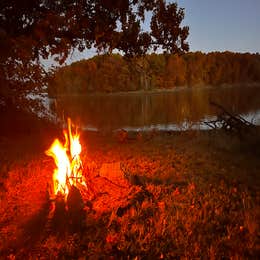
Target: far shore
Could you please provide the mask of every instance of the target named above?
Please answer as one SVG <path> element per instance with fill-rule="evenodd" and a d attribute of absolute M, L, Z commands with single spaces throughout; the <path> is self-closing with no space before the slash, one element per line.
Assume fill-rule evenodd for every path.
<path fill-rule="evenodd" d="M 49 98 L 53 99 L 61 97 L 66 97 L 70 96 L 74 97 L 79 96 L 98 96 L 121 95 L 130 95 L 149 94 L 147 95 L 160 93 L 175 92 L 185 90 L 203 89 L 216 88 L 223 88 L 244 87 L 260 87 L 260 83 L 241 83 L 239 84 L 222 84 L 217 86 L 211 85 L 199 85 L 191 86 L 185 85 L 187 86 L 177 86 L 173 88 L 158 88 L 145 90 L 143 89 L 131 91 L 123 91 L 107 92 L 95 91 L 87 93 L 82 94 L 84 93 L 74 94 L 75 93 L 67 94 L 60 94 L 56 96 L 52 97 L 53 96 L 49 97 Z"/>

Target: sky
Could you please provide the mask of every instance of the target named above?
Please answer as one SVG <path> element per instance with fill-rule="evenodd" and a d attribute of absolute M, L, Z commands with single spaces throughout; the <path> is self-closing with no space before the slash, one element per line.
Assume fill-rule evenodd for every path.
<path fill-rule="evenodd" d="M 190 34 L 188 38 L 191 51 L 200 51 L 204 52 L 219 51 L 248 52 L 253 53 L 260 52 L 260 0 L 177 0 L 178 5 L 185 8 L 185 16 L 183 24 L 190 26 Z"/>
<path fill-rule="evenodd" d="M 167 2 L 177 2 L 179 7 L 185 8 L 185 17 L 182 24 L 190 27 L 189 36 L 187 40 L 190 46 L 190 51 L 201 51 L 205 53 L 216 51 L 228 51 L 246 53 L 244 52 L 256 53 L 256 52 L 260 53 L 260 0 L 167 0 Z M 66 64 L 79 60 L 89 58 L 95 55 L 97 53 L 92 49 L 82 53 L 75 51 L 71 58 L 67 60 Z M 144 24 L 144 28 L 149 28 L 149 18 L 148 21 Z"/>

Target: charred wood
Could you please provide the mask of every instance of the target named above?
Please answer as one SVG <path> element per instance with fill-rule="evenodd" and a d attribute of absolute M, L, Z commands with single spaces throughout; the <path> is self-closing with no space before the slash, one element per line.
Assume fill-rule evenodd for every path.
<path fill-rule="evenodd" d="M 83 227 L 84 226 L 85 218 L 84 204 L 83 199 L 80 192 L 78 188 L 73 185 L 72 185 L 67 198 L 68 219 L 70 230 L 72 233 L 80 231 Z"/>

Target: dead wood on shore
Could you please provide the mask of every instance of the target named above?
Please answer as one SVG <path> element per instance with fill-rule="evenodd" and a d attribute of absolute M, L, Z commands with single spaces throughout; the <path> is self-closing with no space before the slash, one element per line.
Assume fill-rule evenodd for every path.
<path fill-rule="evenodd" d="M 255 128 L 254 124 L 248 121 L 241 116 L 240 115 L 236 115 L 230 112 L 225 108 L 223 106 L 212 101 L 210 101 L 210 105 L 211 105 L 217 108 L 220 112 L 215 120 L 208 121 L 204 122 L 207 126 L 214 130 L 218 129 L 222 129 L 226 132 L 230 134 L 234 134 L 240 136 L 238 137 L 243 138 L 248 132 L 252 132 Z"/>

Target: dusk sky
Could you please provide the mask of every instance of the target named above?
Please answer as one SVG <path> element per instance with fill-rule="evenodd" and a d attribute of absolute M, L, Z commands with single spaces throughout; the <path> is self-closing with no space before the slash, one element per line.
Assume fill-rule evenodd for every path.
<path fill-rule="evenodd" d="M 183 24 L 190 27 L 188 42 L 190 46 L 190 51 L 197 51 L 208 52 L 217 51 L 248 52 L 253 53 L 260 52 L 260 0 L 180 0 L 172 1 L 168 0 L 167 2 L 177 2 L 179 7 L 185 8 L 185 16 Z M 97 53 L 93 50 L 89 50 L 82 53 L 75 51 L 71 59 L 67 60 L 67 64 L 77 60 L 84 59 L 94 56 Z M 144 26 L 148 29 L 150 20 Z"/>
<path fill-rule="evenodd" d="M 223 51 L 227 50 L 237 52 L 252 52 L 250 53 L 260 52 L 260 0 L 178 0 L 177 2 L 179 6 L 185 8 L 185 15 L 184 24 L 190 26 L 190 34 L 188 40 L 191 51 L 200 51 L 204 52 L 219 51 Z"/>

